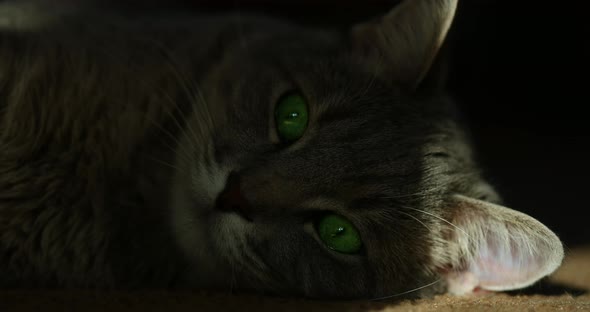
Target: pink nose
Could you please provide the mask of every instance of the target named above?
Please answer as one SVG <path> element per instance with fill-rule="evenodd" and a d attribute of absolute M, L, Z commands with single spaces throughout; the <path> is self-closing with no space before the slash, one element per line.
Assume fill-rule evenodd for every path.
<path fill-rule="evenodd" d="M 253 221 L 250 215 L 251 213 L 251 207 L 247 200 L 243 195 L 241 191 L 240 184 L 240 178 L 239 174 L 233 172 L 228 176 L 225 188 L 218 196 L 216 203 L 216 206 L 218 210 L 229 213 L 235 213 L 243 218 L 248 221 Z"/>

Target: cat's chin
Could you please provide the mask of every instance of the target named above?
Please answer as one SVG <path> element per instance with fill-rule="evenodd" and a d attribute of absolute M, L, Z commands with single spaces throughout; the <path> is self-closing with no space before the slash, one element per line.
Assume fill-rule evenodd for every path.
<path fill-rule="evenodd" d="M 227 282 L 233 278 L 227 274 L 232 274 L 229 264 L 239 260 L 231 258 L 241 254 L 244 242 L 244 233 L 252 229 L 253 224 L 235 212 L 221 211 L 216 207 L 216 198 L 222 192 L 225 185 L 225 179 L 222 186 L 217 185 L 218 189 L 216 194 L 213 189 L 216 185 L 210 185 L 211 193 L 195 194 L 193 190 L 188 187 L 189 183 L 183 180 L 181 175 L 178 175 L 171 191 L 171 199 L 170 203 L 171 215 L 170 223 L 177 246 L 182 252 L 188 267 L 182 282 L 185 286 L 216 290 L 222 290 L 227 288 Z"/>
<path fill-rule="evenodd" d="M 181 225 L 175 223 L 175 235 L 177 244 L 184 254 L 187 267 L 186 275 L 183 282 L 187 287 L 220 291 L 224 291 L 232 287 L 227 283 L 236 277 L 236 272 L 231 270 L 235 267 L 238 255 L 242 253 L 243 233 L 248 231 L 249 222 L 236 214 L 220 212 L 215 210 L 210 210 L 210 212 Z"/>

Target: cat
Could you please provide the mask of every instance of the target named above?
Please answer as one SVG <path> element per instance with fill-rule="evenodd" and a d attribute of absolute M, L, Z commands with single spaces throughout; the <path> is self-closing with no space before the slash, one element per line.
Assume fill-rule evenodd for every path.
<path fill-rule="evenodd" d="M 443 93 L 419 91 L 453 21 L 458 0 L 405 0 L 380 18 L 355 25 L 345 32 L 311 27 L 260 15 L 174 16 L 126 16 L 78 9 L 60 10 L 47 6 L 8 2 L 0 6 L 0 287 L 130 289 L 144 288 L 199 289 L 320 298 L 347 298 L 426 297 L 438 293 L 469 294 L 480 290 L 499 291 L 525 287 L 552 273 L 561 263 L 564 250 L 558 236 L 534 218 L 503 206 L 501 199 L 479 169 L 465 128 L 453 101 Z"/>

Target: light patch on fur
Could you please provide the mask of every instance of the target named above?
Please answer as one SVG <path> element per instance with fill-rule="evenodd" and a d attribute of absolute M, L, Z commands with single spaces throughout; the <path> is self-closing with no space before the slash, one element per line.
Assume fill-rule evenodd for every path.
<path fill-rule="evenodd" d="M 441 30 L 437 39 L 435 46 L 436 50 L 434 54 L 441 48 L 448 32 L 454 19 L 455 13 L 457 8 L 458 0 L 453 0 L 451 1 L 445 1 L 445 5 L 441 6 L 441 8 L 438 13 L 443 16 L 442 21 L 443 19 Z"/>
<path fill-rule="evenodd" d="M 454 18 L 458 0 L 414 0 L 412 1 L 403 1 L 386 15 L 377 23 L 373 21 L 355 26 L 352 33 L 358 49 L 369 52 L 368 58 L 379 60 L 383 58 L 389 69 L 394 69 L 390 74 L 393 79 L 414 89 L 426 75 L 445 39 Z"/>
<path fill-rule="evenodd" d="M 214 203 L 218 195 L 222 192 L 225 187 L 228 175 L 229 175 L 229 170 L 224 170 L 216 166 L 206 167 L 202 162 L 198 164 L 198 166 L 191 174 L 191 184 L 194 190 L 199 190 L 198 194 L 200 201 L 209 202 Z"/>
<path fill-rule="evenodd" d="M 215 231 L 216 235 L 213 235 L 215 239 L 215 244 L 224 255 L 226 259 L 235 262 L 240 262 L 242 258 L 242 254 L 245 248 L 241 248 L 245 245 L 245 235 L 242 235 L 249 229 L 247 229 L 249 222 L 245 220 L 241 217 L 234 213 L 223 213 L 219 217 L 215 227 Z"/>
<path fill-rule="evenodd" d="M 477 288 L 494 291 L 500 291 L 511 290 L 526 287 L 555 271 L 561 263 L 564 254 L 562 245 L 558 237 L 544 225 L 528 215 L 497 205 L 456 194 L 453 198 L 453 209 L 456 209 L 452 222 L 462 230 L 449 229 L 452 234 L 447 238 L 446 249 L 436 251 L 437 262 L 441 268 L 446 268 L 443 275 L 447 281 L 449 292 L 456 294 L 464 294 L 473 292 Z"/>
<path fill-rule="evenodd" d="M 424 66 L 425 70 L 420 74 L 418 81 L 421 81 L 427 73 L 431 65 L 442 46 L 445 40 L 454 19 L 455 14 L 457 7 L 458 0 L 449 0 L 444 2 L 444 4 L 440 5 L 438 9 L 433 14 L 440 15 L 440 21 L 441 25 L 439 29 L 439 34 L 435 41 L 433 47 L 433 51 L 429 55 Z M 410 1 L 406 1 L 407 4 Z"/>
<path fill-rule="evenodd" d="M 221 264 L 217 255 L 206 246 L 217 245 L 216 237 L 228 237 L 228 230 L 227 226 L 223 226 L 218 218 L 211 216 L 217 196 L 224 188 L 230 170 L 216 165 L 207 166 L 201 161 L 197 161 L 191 172 L 178 171 L 174 180 L 174 185 L 172 189 L 171 206 L 171 227 L 174 231 L 178 246 L 190 261 L 191 265 L 184 278 L 190 285 L 197 287 L 207 287 L 218 284 L 224 284 L 224 275 L 219 272 Z"/>

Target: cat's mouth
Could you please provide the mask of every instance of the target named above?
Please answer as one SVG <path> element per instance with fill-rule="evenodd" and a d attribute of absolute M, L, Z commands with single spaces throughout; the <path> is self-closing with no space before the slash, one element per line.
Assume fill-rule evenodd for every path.
<path fill-rule="evenodd" d="M 252 213 L 252 207 L 243 194 L 241 190 L 241 181 L 240 176 L 237 172 L 233 171 L 228 176 L 225 187 L 218 196 L 215 203 L 215 208 L 219 211 L 226 213 L 232 213 L 236 214 L 249 222 L 253 222 Z"/>

